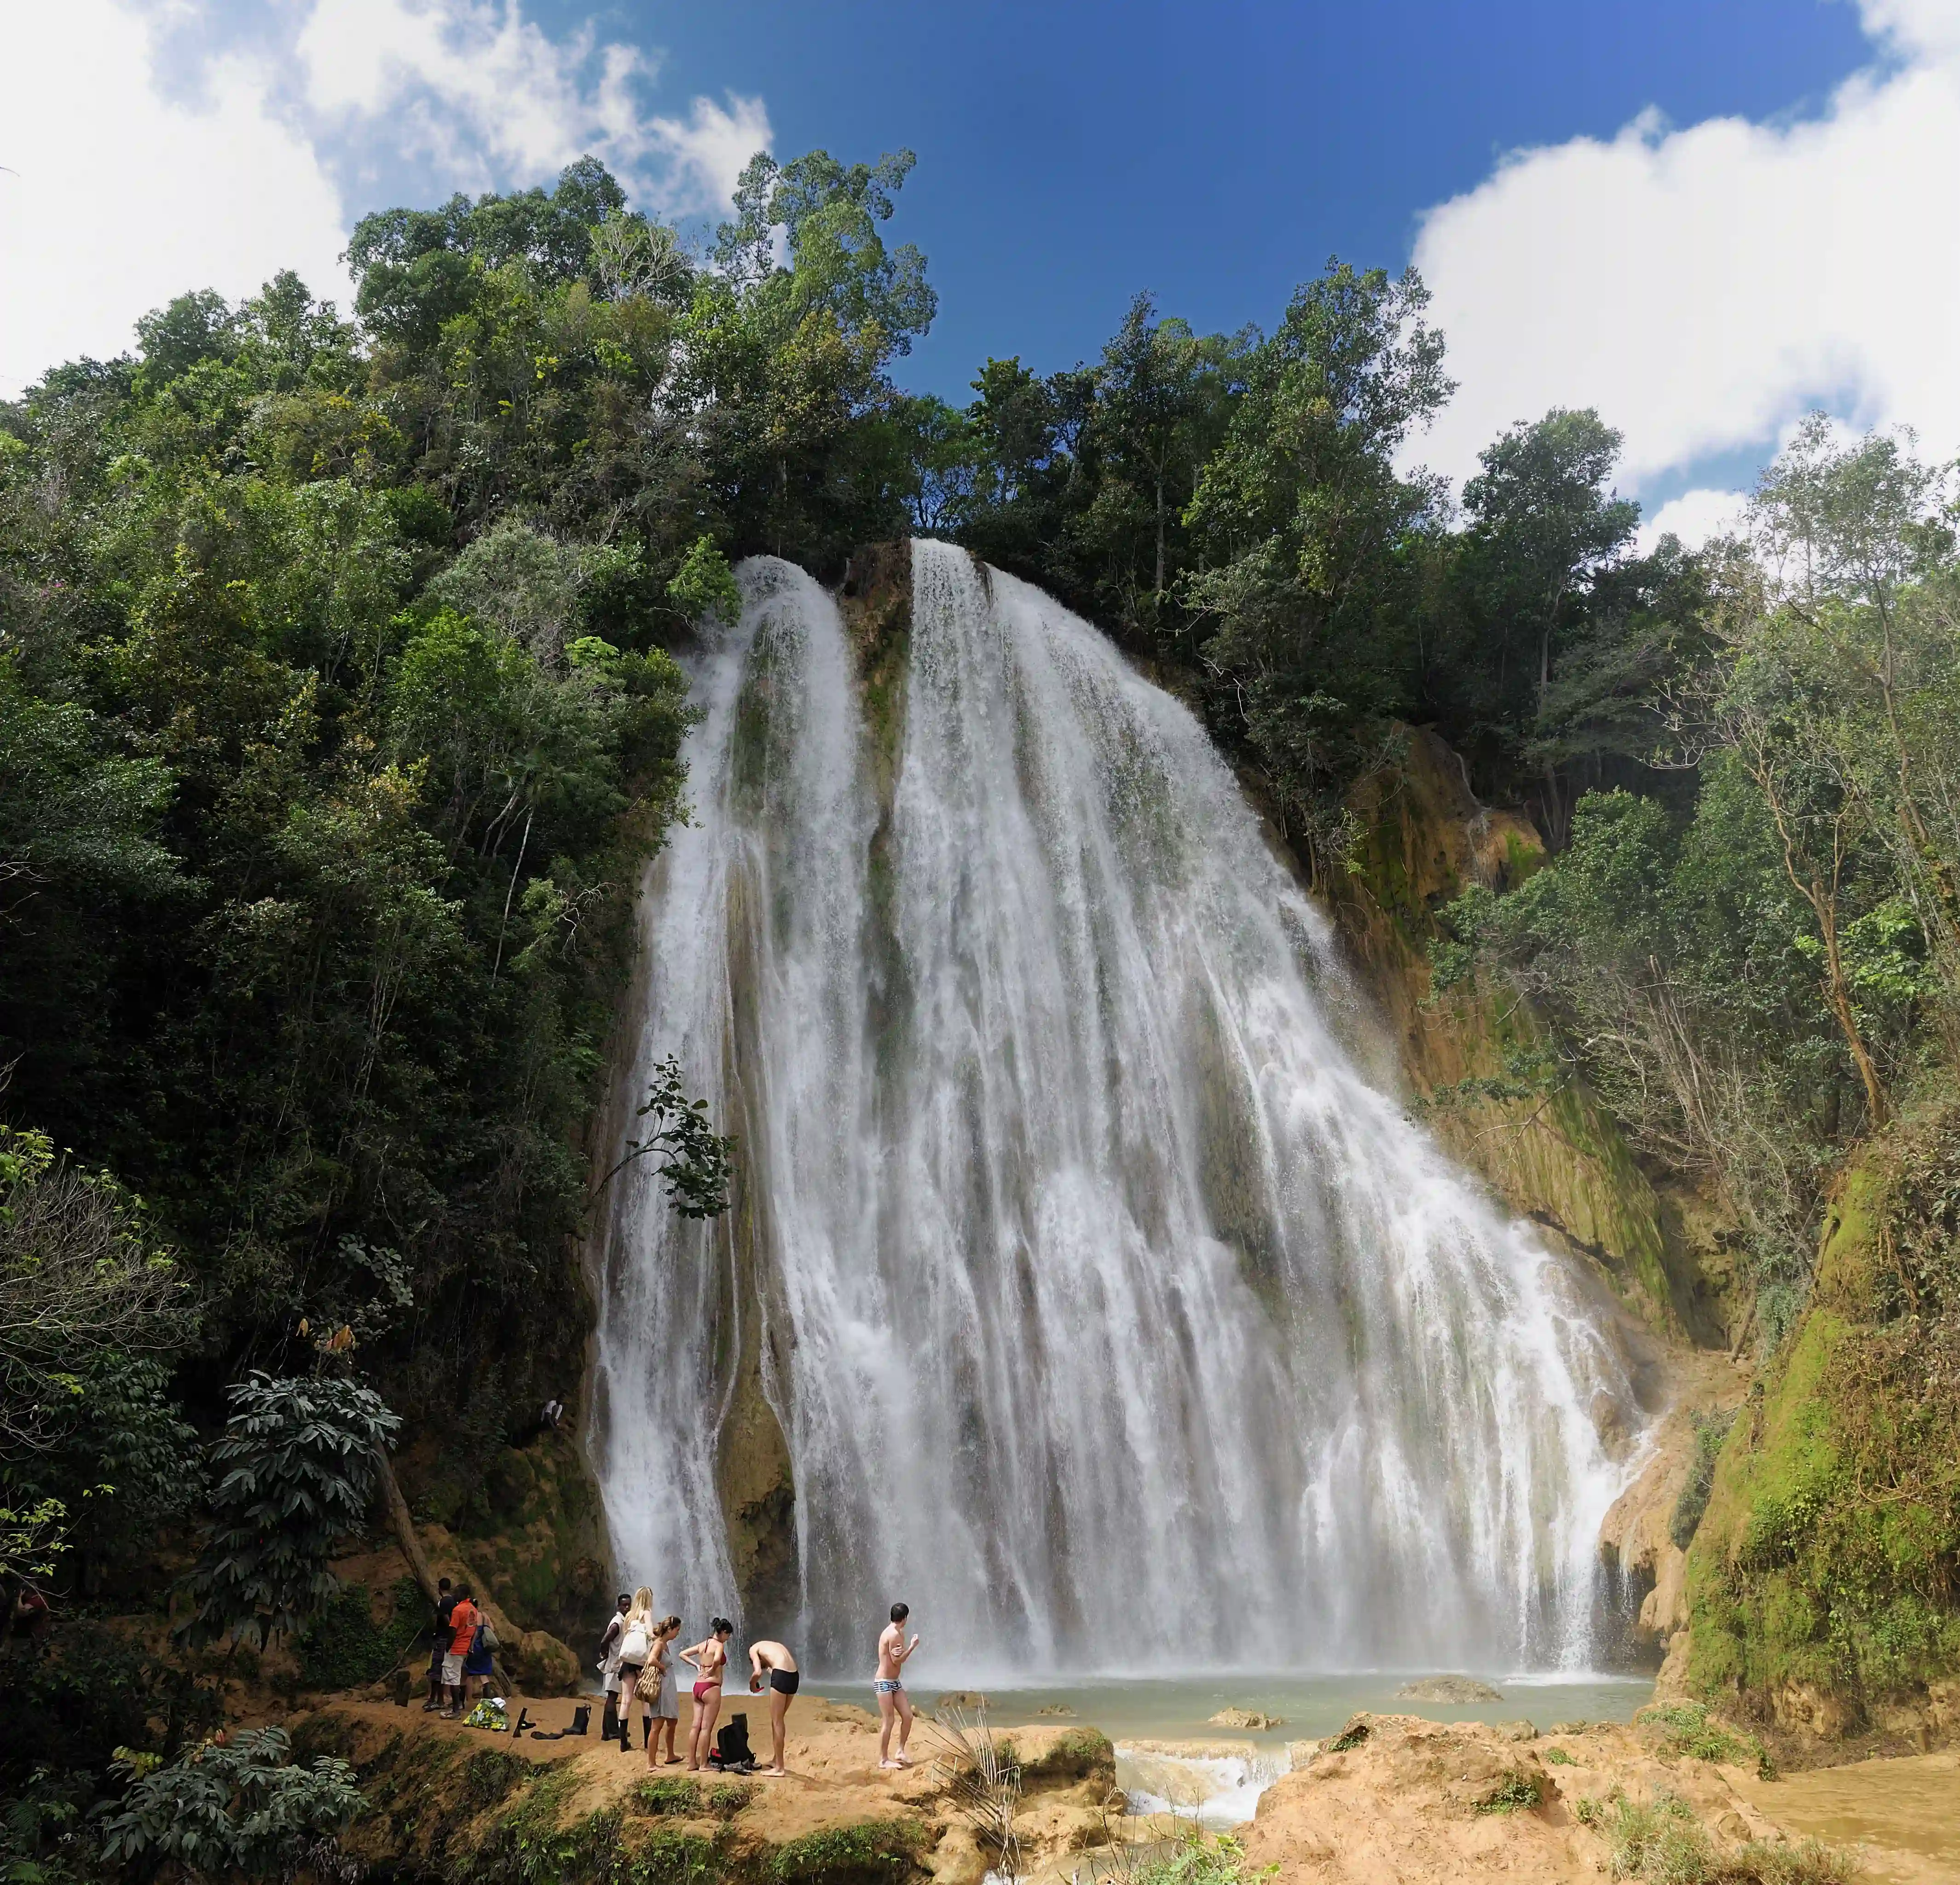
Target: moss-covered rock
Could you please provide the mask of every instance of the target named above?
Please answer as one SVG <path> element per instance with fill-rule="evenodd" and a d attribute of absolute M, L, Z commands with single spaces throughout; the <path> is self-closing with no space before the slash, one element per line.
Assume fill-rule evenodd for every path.
<path fill-rule="evenodd" d="M 1688 1561 L 1691 1632 L 1687 1680 L 1698 1694 L 1724 1699 L 1790 1734 L 1828 1740 L 1870 1731 L 1918 1740 L 1960 1731 L 1960 1310 L 1927 1270 L 1951 1229 L 1927 1231 L 1926 1170 L 1943 1169 L 1960 1144 L 1960 1116 L 1904 1122 L 1844 1174 L 1824 1229 L 1812 1302 L 1791 1342 L 1760 1379 L 1717 1460 L 1712 1492 Z M 1951 1186 L 1932 1186 L 1933 1211 L 1950 1210 Z"/>
<path fill-rule="evenodd" d="M 608 1552 L 599 1493 L 571 1431 L 563 1429 L 540 1434 L 525 1444 L 497 1449 L 479 1488 L 466 1502 L 455 1524 L 457 1541 L 480 1585 L 521 1631 L 584 1636 L 604 1610 Z"/>

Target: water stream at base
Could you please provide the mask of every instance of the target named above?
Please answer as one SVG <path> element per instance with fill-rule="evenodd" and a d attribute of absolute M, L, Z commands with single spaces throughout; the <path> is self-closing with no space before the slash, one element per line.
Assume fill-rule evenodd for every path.
<path fill-rule="evenodd" d="M 689 760 L 693 812 L 648 880 L 642 1032 L 628 1091 L 669 1052 L 741 1141 L 740 1208 L 714 1227 L 678 1219 L 644 1166 L 621 1179 L 605 1235 L 592 1438 L 620 1567 L 690 1620 L 735 1608 L 736 1568 L 721 1495 L 757 1412 L 738 1390 L 746 1368 L 781 1425 L 794 1479 L 794 1595 L 767 1619 L 819 1667 L 855 1667 L 896 1595 L 950 1665 L 978 1670 L 1191 1668 L 1195 1658 L 1301 1667 L 1584 1665 L 1599 1523 L 1623 1477 L 1599 1438 L 1602 1418 L 1631 1419 L 1629 1380 L 1565 1265 L 1492 1208 L 1357 1063 L 1353 1001 L 1324 919 L 1274 858 L 1229 772 L 1188 711 L 1134 673 L 1099 632 L 1032 587 L 920 542 L 902 699 L 867 699 L 835 602 L 802 571 L 768 558 L 743 566 L 743 616 L 700 656 Z"/>

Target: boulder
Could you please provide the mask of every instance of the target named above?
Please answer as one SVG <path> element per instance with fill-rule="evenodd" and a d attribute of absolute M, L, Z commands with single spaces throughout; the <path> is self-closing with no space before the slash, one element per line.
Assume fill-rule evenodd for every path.
<path fill-rule="evenodd" d="M 1503 1699 L 1500 1691 L 1487 1683 L 1461 1674 L 1443 1674 L 1421 1678 L 1403 1685 L 1395 1692 L 1397 1698 L 1459 1705 Z"/>
<path fill-rule="evenodd" d="M 1208 1718 L 1208 1725 L 1227 1728 L 1262 1731 L 1275 1728 L 1284 1724 L 1283 1718 L 1234 1707 L 1227 1707 Z"/>
<path fill-rule="evenodd" d="M 521 1693 L 537 1696 L 576 1695 L 580 1691 L 581 1672 L 578 1657 L 568 1645 L 546 1631 L 522 1632 L 508 1642 L 502 1654 L 511 1679 Z"/>

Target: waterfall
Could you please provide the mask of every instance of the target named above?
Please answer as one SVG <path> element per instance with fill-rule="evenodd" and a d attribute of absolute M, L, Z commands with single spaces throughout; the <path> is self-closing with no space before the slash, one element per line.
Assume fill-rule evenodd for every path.
<path fill-rule="evenodd" d="M 1257 820 L 1198 721 L 1054 600 L 943 543 L 915 543 L 909 648 L 892 686 L 867 689 L 836 602 L 803 572 L 768 558 L 743 566 L 743 611 L 697 660 L 691 816 L 648 878 L 636 1091 L 668 1052 L 739 1138 L 739 1208 L 711 1227 L 678 1219 L 644 1166 L 622 1176 L 603 1234 L 592 1440 L 621 1568 L 690 1619 L 740 1613 L 727 1506 L 730 1462 L 759 1444 L 786 1457 L 770 1623 L 820 1668 L 856 1668 L 893 1597 L 911 1601 L 939 1651 L 975 1667 L 1149 1670 L 1212 1661 L 1303 1667 L 1554 1666 L 1584 1661 L 1598 1525 L 1622 1477 L 1600 1442 L 1601 1415 L 1631 1407 L 1628 1374 L 1567 1264 L 1486 1202 L 1357 1059 L 1353 1001 L 1325 919 L 1269 850 Z"/>

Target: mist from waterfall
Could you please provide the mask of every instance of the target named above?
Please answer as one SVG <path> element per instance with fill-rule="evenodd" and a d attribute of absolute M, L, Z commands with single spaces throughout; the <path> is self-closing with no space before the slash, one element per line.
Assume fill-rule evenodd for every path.
<path fill-rule="evenodd" d="M 1623 1478 L 1599 1439 L 1599 1415 L 1631 1409 L 1628 1378 L 1565 1263 L 1487 1203 L 1343 1044 L 1351 998 L 1325 921 L 1268 850 L 1255 817 L 1198 721 L 1052 599 L 947 545 L 916 543 L 910 651 L 896 731 L 867 712 L 838 605 L 800 570 L 768 558 L 743 566 L 743 611 L 696 662 L 700 721 L 687 747 L 692 814 L 648 877 L 641 1043 L 628 1091 L 669 1052 L 740 1138 L 740 1210 L 712 1227 L 679 1220 L 644 1166 L 622 1176 L 605 1232 L 593 1438 L 620 1570 L 695 1623 L 737 1600 L 716 1467 L 740 1356 L 752 1354 L 793 1463 L 801 1616 L 770 1616 L 817 1669 L 857 1668 L 891 1598 L 905 1596 L 943 1655 L 972 1667 L 1139 1670 L 1215 1661 L 1309 1667 L 1556 1666 L 1585 1662 L 1598 1525 Z"/>

